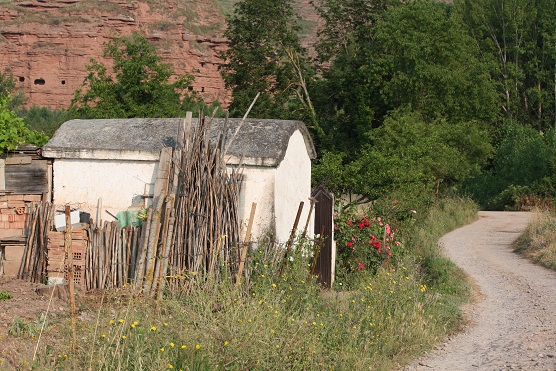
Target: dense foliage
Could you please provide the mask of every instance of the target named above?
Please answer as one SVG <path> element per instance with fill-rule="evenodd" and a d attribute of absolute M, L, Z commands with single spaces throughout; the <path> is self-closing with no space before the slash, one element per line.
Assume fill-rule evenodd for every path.
<path fill-rule="evenodd" d="M 28 128 L 21 118 L 17 116 L 16 112 L 9 108 L 9 104 L 11 96 L 7 94 L 0 94 L 0 153 L 13 150 L 19 145 L 26 143 L 40 145 L 45 144 L 48 138 L 44 135 Z"/>
<path fill-rule="evenodd" d="M 294 11 L 292 0 L 246 0 L 237 2 L 234 13 L 229 17 L 226 33 L 229 48 L 221 54 L 226 63 L 221 70 L 227 88 L 232 89 L 232 102 L 230 106 L 231 115 L 240 117 L 244 114 L 257 94 L 261 94 L 251 113 L 251 117 L 293 119 L 304 119 L 310 124 L 314 114 L 312 105 L 308 92 L 308 79 L 311 75 L 311 70 L 300 45 L 298 19 Z"/>
<path fill-rule="evenodd" d="M 320 156 L 314 167 L 314 181 L 325 185 L 338 194 L 358 194 L 357 199 L 379 202 L 385 197 L 406 201 L 405 210 L 417 201 L 455 190 L 470 192 L 486 207 L 500 208 L 513 207 L 518 195 L 535 194 L 555 198 L 556 182 L 548 173 L 553 167 L 552 135 L 547 132 L 556 123 L 556 16 L 556 5 L 549 1 L 518 0 L 510 3 L 493 0 L 460 0 L 450 4 L 428 0 L 400 1 L 323 0 L 314 3 L 322 21 L 314 61 L 300 53 L 299 66 L 311 65 L 319 72 L 311 73 L 309 68 L 302 69 L 306 93 L 314 113 L 310 118 L 302 117 L 311 125 Z M 257 90 L 267 94 L 258 114 L 295 118 L 298 96 L 284 93 L 298 82 L 282 51 L 289 49 L 300 50 L 296 34 L 300 28 L 289 1 L 273 2 L 273 10 L 265 11 L 247 0 L 238 2 L 226 33 L 230 40 L 224 77 L 233 92 L 232 107 L 245 107 Z M 517 167 L 527 175 L 516 179 Z M 274 27 L 260 28 L 269 22 Z"/>

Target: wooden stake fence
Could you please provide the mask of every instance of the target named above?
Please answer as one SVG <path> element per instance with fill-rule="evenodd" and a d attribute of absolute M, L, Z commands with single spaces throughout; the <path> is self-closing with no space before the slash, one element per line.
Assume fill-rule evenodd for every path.
<path fill-rule="evenodd" d="M 28 236 L 17 277 L 23 279 L 33 282 L 39 282 L 46 283 L 47 279 L 47 268 L 48 264 L 47 243 L 48 242 L 47 233 L 51 227 L 53 215 L 53 209 L 51 203 L 43 202 L 35 205 L 30 212 L 30 216 L 25 231 L 25 235 Z"/>

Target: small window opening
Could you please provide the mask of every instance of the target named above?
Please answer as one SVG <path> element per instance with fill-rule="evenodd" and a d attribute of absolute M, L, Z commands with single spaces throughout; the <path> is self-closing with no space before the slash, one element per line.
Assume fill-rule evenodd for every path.
<path fill-rule="evenodd" d="M 201 89 L 201 92 L 205 92 L 205 88 L 203 86 Z"/>
<path fill-rule="evenodd" d="M 66 80 L 61 80 L 61 84 L 64 85 L 66 84 Z"/>
<path fill-rule="evenodd" d="M 25 77 L 21 76 L 19 76 L 19 82 L 24 82 L 25 81 Z"/>
<path fill-rule="evenodd" d="M 45 84 L 45 80 L 41 78 L 39 79 L 35 79 L 34 82 L 35 85 L 43 85 Z"/>
<path fill-rule="evenodd" d="M 202 68 L 203 67 L 205 66 L 205 62 L 201 62 L 200 64 Z"/>

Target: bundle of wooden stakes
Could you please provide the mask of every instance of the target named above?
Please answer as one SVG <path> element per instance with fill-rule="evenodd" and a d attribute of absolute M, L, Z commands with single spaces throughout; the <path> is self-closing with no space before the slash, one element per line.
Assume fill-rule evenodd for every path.
<path fill-rule="evenodd" d="M 51 228 L 53 216 L 53 207 L 49 202 L 36 203 L 31 211 L 25 231 L 27 238 L 17 278 L 28 280 L 32 282 L 37 282 L 46 283 L 48 276 L 47 272 L 48 260 L 48 255 L 47 248 L 48 242 L 47 233 Z"/>
<path fill-rule="evenodd" d="M 111 222 L 105 221 L 102 226 L 98 226 L 91 224 L 88 231 L 90 238 L 85 260 L 85 284 L 87 290 L 116 288 L 121 287 L 128 283 L 135 278 L 135 268 L 137 261 L 137 253 L 141 236 L 141 227 L 131 227 L 120 228 L 117 221 Z"/>
<path fill-rule="evenodd" d="M 201 275 L 218 273 L 218 261 L 227 263 L 229 268 L 233 268 L 237 262 L 236 248 L 239 242 L 240 228 L 238 211 L 240 175 L 237 169 L 228 170 L 224 160 L 225 136 L 226 124 L 220 131 L 214 144 L 210 139 L 209 132 L 211 119 L 200 118 L 197 125 L 192 126 L 190 112 L 178 131 L 175 149 L 167 147 L 162 150 L 155 184 L 153 203 L 149 209 L 147 221 L 144 223 L 139 250 L 135 282 L 136 289 L 156 297 L 160 297 L 168 276 L 179 277 L 192 272 Z"/>

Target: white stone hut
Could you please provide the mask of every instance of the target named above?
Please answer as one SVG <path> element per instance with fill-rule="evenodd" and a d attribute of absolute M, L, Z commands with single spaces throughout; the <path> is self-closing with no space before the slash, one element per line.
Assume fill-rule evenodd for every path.
<path fill-rule="evenodd" d="M 53 170 L 53 202 L 57 205 L 69 204 L 95 217 L 99 199 L 102 199 L 102 209 L 114 215 L 132 207 L 144 207 L 153 191 L 160 151 L 163 147 L 174 145 L 178 126 L 184 120 L 179 118 L 147 119 L 143 118 L 121 119 L 72 120 L 64 123 L 56 132 L 52 139 L 43 147 L 43 156 L 54 159 Z M 311 192 L 311 161 L 316 155 L 312 141 L 305 125 L 301 121 L 248 119 L 243 124 L 231 145 L 226 156 L 226 162 L 229 167 L 238 165 L 243 157 L 243 177 L 239 209 L 244 226 L 250 214 L 252 202 L 258 203 L 252 235 L 255 240 L 270 232 L 275 234 L 277 241 L 284 242 L 288 239 L 301 201 L 306 202 L 300 221 L 300 228 L 304 226 L 309 210 L 309 199 Z M 232 137 L 241 120 L 229 119 L 226 128 L 227 141 Z M 225 119 L 213 119 L 210 131 L 213 138 L 225 124 Z M 103 213 L 103 219 L 111 218 L 107 213 Z M 194 118 L 193 126 L 198 122 Z"/>

